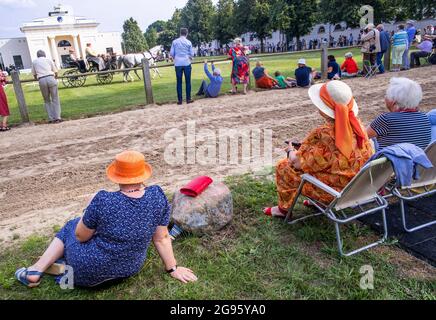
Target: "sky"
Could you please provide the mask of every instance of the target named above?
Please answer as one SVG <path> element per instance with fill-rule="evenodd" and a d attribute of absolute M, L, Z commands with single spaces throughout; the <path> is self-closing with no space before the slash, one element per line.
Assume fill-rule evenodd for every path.
<path fill-rule="evenodd" d="M 48 12 L 53 10 L 54 6 L 60 3 L 73 6 L 75 15 L 96 19 L 100 24 L 99 31 L 122 31 L 122 27 L 123 23 L 127 18 L 132 17 L 138 21 L 144 31 L 148 25 L 157 20 L 166 20 L 171 18 L 175 8 L 182 8 L 188 0 L 81 0 L 0 0 L 0 38 L 18 37 L 23 35 L 19 29 L 22 23 L 31 21 L 34 19 L 48 16 Z"/>

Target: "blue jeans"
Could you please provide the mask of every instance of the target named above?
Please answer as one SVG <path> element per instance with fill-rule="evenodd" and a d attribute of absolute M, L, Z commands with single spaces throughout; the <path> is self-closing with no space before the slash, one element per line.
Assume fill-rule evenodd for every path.
<path fill-rule="evenodd" d="M 379 64 L 379 69 L 380 73 L 384 73 L 385 72 L 385 68 L 384 64 L 383 57 L 385 53 L 386 52 L 381 52 L 377 53 L 376 59 L 378 66 Z"/>
<path fill-rule="evenodd" d="M 177 90 L 178 102 L 182 102 L 183 100 L 182 85 L 183 79 L 183 75 L 185 76 L 186 88 L 186 97 L 187 101 L 191 101 L 191 78 L 192 66 L 190 65 L 188 66 L 176 66 L 175 68 L 177 80 Z"/>

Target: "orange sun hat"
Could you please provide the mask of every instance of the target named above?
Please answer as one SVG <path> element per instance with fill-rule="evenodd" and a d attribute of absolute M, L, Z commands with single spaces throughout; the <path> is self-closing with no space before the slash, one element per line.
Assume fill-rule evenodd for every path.
<path fill-rule="evenodd" d="M 113 182 L 119 184 L 139 184 L 144 182 L 150 178 L 152 174 L 152 167 L 146 162 L 143 154 L 139 152 L 135 151 L 125 151 L 115 157 L 115 161 L 109 165 L 106 171 L 108 179 Z"/>

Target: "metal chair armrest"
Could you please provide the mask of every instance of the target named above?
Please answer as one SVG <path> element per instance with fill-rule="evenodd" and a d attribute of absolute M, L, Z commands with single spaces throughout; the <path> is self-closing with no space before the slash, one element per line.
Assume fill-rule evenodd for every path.
<path fill-rule="evenodd" d="M 322 182 L 316 178 L 308 174 L 304 174 L 302 177 L 302 180 L 310 183 L 328 193 L 333 196 L 337 198 L 340 197 L 341 194 L 329 186 Z"/>

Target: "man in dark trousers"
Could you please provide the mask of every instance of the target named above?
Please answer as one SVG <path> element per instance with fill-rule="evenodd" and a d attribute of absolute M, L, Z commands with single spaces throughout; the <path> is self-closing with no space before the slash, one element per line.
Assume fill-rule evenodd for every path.
<path fill-rule="evenodd" d="M 188 104 L 193 103 L 193 101 L 191 98 L 191 76 L 192 68 L 191 64 L 194 56 L 194 52 L 192 44 L 187 38 L 188 34 L 188 29 L 182 28 L 180 31 L 180 37 L 173 41 L 170 53 L 174 60 L 174 62 L 177 80 L 177 88 L 178 104 L 182 106 L 183 102 L 182 87 L 183 75 L 185 76 L 186 88 L 186 100 Z"/>

